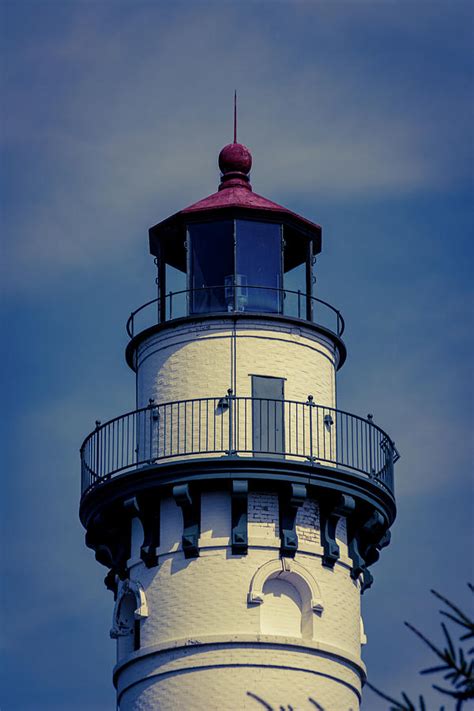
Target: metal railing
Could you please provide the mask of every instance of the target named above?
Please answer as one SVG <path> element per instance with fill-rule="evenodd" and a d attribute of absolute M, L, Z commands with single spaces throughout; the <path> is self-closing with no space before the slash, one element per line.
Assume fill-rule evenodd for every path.
<path fill-rule="evenodd" d="M 139 331 L 156 324 L 191 315 L 201 315 L 207 313 L 274 313 L 299 318 L 326 327 L 339 337 L 343 334 L 345 326 L 341 313 L 327 302 L 300 291 L 270 287 L 234 284 L 168 292 L 163 300 L 159 297 L 145 303 L 131 313 L 126 325 L 128 335 L 132 338 L 137 331 L 137 317 L 140 317 Z"/>
<path fill-rule="evenodd" d="M 399 456 L 391 438 L 373 422 L 371 416 L 365 419 L 340 410 L 316 404 L 311 396 L 304 402 L 245 397 L 235 397 L 230 390 L 225 397 L 202 398 L 158 404 L 153 401 L 146 407 L 123 415 L 103 424 L 96 422 L 96 428 L 85 440 L 81 448 L 82 482 L 82 494 L 120 473 L 131 472 L 139 467 L 176 459 L 216 456 L 269 457 L 299 460 L 352 471 L 376 481 L 393 493 L 393 465 Z"/>

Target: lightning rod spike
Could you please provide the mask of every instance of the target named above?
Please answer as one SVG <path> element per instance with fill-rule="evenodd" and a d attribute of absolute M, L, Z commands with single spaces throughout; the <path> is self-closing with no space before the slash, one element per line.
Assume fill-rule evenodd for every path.
<path fill-rule="evenodd" d="M 234 94 L 234 141 L 233 139 L 234 144 L 237 143 L 237 92 L 235 89 Z"/>

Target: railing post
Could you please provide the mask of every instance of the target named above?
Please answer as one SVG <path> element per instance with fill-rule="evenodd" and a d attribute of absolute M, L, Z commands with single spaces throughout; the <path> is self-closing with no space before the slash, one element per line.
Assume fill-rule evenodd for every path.
<path fill-rule="evenodd" d="M 149 416 L 149 463 L 151 464 L 153 461 L 153 422 L 152 413 L 155 401 L 150 397 L 148 406 Z"/>
<path fill-rule="evenodd" d="M 169 320 L 173 319 L 172 318 L 172 305 L 173 293 L 171 290 L 169 293 L 169 309 L 170 307 L 169 316 Z"/>
<path fill-rule="evenodd" d="M 313 282 L 313 245 L 312 240 L 309 240 L 307 248 L 306 267 L 306 319 L 311 322 L 313 322 L 313 304 L 312 300 Z"/>
<path fill-rule="evenodd" d="M 394 463 L 398 460 L 399 456 L 398 452 L 395 445 L 395 442 L 392 441 L 391 444 L 390 459 L 389 470 L 388 485 L 391 492 L 394 493 Z"/>
<path fill-rule="evenodd" d="M 302 290 L 298 289 L 298 318 L 301 318 L 301 291 Z"/>
<path fill-rule="evenodd" d="M 313 401 L 313 395 L 308 395 L 308 399 L 306 404 L 309 406 L 309 424 L 310 430 L 309 434 L 310 442 L 310 453 L 308 459 L 312 464 L 316 459 L 313 453 L 313 409 L 316 405 Z"/>
<path fill-rule="evenodd" d="M 101 425 L 101 421 L 96 419 L 95 423 L 95 427 L 96 455 L 95 470 L 96 477 L 100 478 L 99 469 L 100 458 L 99 443 L 99 430 Z"/>
<path fill-rule="evenodd" d="M 227 397 L 229 405 L 229 420 L 228 443 L 228 449 L 226 453 L 229 457 L 235 454 L 234 439 L 234 403 L 235 397 L 232 388 L 229 388 L 227 392 Z"/>
<path fill-rule="evenodd" d="M 374 476 L 375 472 L 373 465 L 372 454 L 372 430 L 373 414 L 369 413 L 367 417 L 369 432 L 369 477 Z"/>

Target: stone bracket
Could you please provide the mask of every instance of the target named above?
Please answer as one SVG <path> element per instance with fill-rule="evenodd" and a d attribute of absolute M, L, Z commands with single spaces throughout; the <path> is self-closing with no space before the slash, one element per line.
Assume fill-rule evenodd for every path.
<path fill-rule="evenodd" d="M 351 572 L 351 577 L 355 580 L 362 574 L 361 593 L 365 592 L 373 584 L 373 575 L 368 571 L 368 566 L 376 562 L 380 555 L 379 551 L 389 543 L 391 535 L 387 528 L 387 522 L 380 512 L 373 510 L 369 517 L 364 520 L 363 518 L 353 519 L 348 526 L 348 542 L 349 554 L 353 562 L 353 566 Z"/>
<path fill-rule="evenodd" d="M 115 584 L 113 580 L 115 574 L 121 580 L 126 580 L 128 573 L 127 562 L 130 557 L 131 541 L 131 535 L 130 517 L 126 508 L 122 504 L 108 512 L 106 516 L 100 514 L 95 517 L 89 526 L 86 535 L 86 545 L 95 551 L 96 560 L 110 569 L 105 581 L 107 587 L 115 592 Z"/>
<path fill-rule="evenodd" d="M 115 572 L 111 569 L 104 578 L 104 582 L 106 589 L 112 591 L 114 596 L 114 600 L 118 599 L 117 598 L 118 586 L 118 577 Z"/>
<path fill-rule="evenodd" d="M 332 568 L 340 557 L 340 550 L 336 540 L 336 531 L 339 520 L 344 516 L 347 517 L 355 511 L 355 499 L 351 496 L 344 494 L 340 494 L 338 498 L 321 502 L 320 509 L 320 529 L 321 541 L 324 551 L 322 562 L 324 566 Z"/>
<path fill-rule="evenodd" d="M 232 480 L 231 508 L 231 524 L 232 528 L 231 535 L 232 554 L 246 554 L 248 549 L 248 480 Z"/>
<path fill-rule="evenodd" d="M 362 555 L 360 549 L 360 533 L 355 533 L 348 536 L 348 546 L 349 556 L 353 563 L 350 574 L 352 579 L 356 580 L 359 576 L 366 568 L 365 560 Z"/>
<path fill-rule="evenodd" d="M 296 518 L 298 509 L 304 502 L 307 497 L 307 486 L 300 484 L 290 484 L 290 490 L 287 489 L 280 494 L 279 503 L 280 553 L 283 556 L 294 557 L 298 547 L 298 539 L 296 531 Z"/>
<path fill-rule="evenodd" d="M 199 556 L 199 551 L 198 542 L 200 534 L 200 515 L 201 511 L 200 500 L 200 496 L 195 492 L 191 498 L 189 484 L 174 485 L 172 492 L 176 503 L 181 508 L 183 519 L 182 547 L 186 559 Z"/>
<path fill-rule="evenodd" d="M 157 496 L 143 496 L 139 498 L 139 517 L 143 528 L 144 534 L 143 542 L 140 549 L 140 556 L 147 568 L 155 567 L 158 562 L 156 551 L 160 544 L 160 498 Z"/>

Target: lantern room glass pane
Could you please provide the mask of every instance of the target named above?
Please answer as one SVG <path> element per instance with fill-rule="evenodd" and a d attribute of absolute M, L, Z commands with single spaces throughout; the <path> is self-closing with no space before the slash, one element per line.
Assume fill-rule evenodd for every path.
<path fill-rule="evenodd" d="M 225 284 L 234 276 L 234 224 L 232 220 L 226 221 L 199 223 L 189 225 L 188 230 L 190 238 L 191 257 L 190 265 L 191 272 L 190 277 L 191 296 L 190 301 L 190 313 L 206 313 L 232 310 L 232 301 L 226 293 Z"/>
<path fill-rule="evenodd" d="M 299 318 L 305 318 L 306 314 L 306 279 L 307 263 L 301 263 L 284 274 L 285 302 L 285 306 L 284 311 L 286 315 Z"/>
<path fill-rule="evenodd" d="M 235 295 L 235 310 L 240 311 L 254 311 L 276 313 L 281 313 L 282 295 L 280 291 L 282 282 L 281 274 L 282 270 L 282 254 L 281 225 L 275 223 L 244 220 L 236 220 L 236 252 Z"/>

